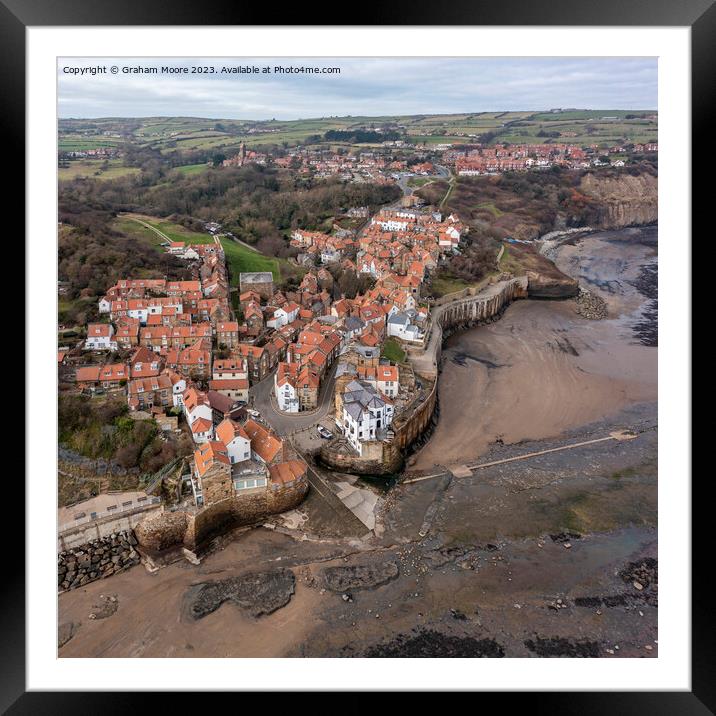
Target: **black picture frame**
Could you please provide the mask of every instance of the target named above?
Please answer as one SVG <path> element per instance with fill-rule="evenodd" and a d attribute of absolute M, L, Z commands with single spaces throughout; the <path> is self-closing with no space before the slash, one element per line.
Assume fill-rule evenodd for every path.
<path fill-rule="evenodd" d="M 272 25 L 278 16 L 282 25 L 340 24 L 334 8 L 283 6 L 281 10 L 218 0 L 212 3 L 197 3 L 186 0 L 128 0 L 112 3 L 95 0 L 0 0 L 0 79 L 4 108 L 0 115 L 5 155 L 14 168 L 11 190 L 18 194 L 16 202 L 9 198 L 9 206 L 18 207 L 25 192 L 25 28 L 32 26 L 84 26 L 165 25 L 169 26 Z M 679 0 L 671 3 L 658 0 L 502 0 L 498 2 L 460 0 L 435 6 L 398 3 L 388 6 L 366 6 L 360 18 L 360 25 L 588 26 L 683 26 L 691 28 L 692 94 L 692 145 L 709 146 L 707 127 L 713 129 L 716 68 L 716 0 Z M 608 714 L 716 714 L 713 611 L 708 590 L 709 569 L 693 570 L 692 595 L 692 690 L 688 692 L 586 692 L 486 694 L 476 695 L 483 709 L 485 698 L 510 698 L 501 706 L 531 713 Z M 15 559 L 5 559 L 0 597 L 0 710 L 11 714 L 102 713 L 125 713 L 142 703 L 151 708 L 169 694 L 49 692 L 25 692 L 25 565 L 15 548 Z M 694 511 L 692 521 L 693 565 L 712 563 L 706 551 L 712 541 L 706 527 L 709 519 L 697 519 L 697 508 L 705 511 L 704 486 L 692 484 Z M 692 181 L 692 201 L 694 220 L 712 201 L 708 183 Z M 347 704 L 334 707 L 351 713 L 365 710 L 367 694 L 358 694 Z M 276 693 L 269 708 L 296 707 L 294 695 Z M 207 695 L 179 694 L 186 710 Z M 355 24 L 356 17 L 345 12 L 346 25 Z M 23 525 L 15 526 L 16 534 L 24 534 Z"/>

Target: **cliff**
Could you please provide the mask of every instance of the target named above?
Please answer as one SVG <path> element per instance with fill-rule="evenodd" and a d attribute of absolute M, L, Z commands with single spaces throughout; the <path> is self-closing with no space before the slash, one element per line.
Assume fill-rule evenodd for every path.
<path fill-rule="evenodd" d="M 583 176 L 580 183 L 582 193 L 595 200 L 598 211 L 598 221 L 596 225 L 605 229 L 612 229 L 635 225 L 654 223 L 658 217 L 658 178 L 646 172 L 637 176 L 622 174 L 617 177 L 601 177 L 597 174 L 589 173 Z"/>

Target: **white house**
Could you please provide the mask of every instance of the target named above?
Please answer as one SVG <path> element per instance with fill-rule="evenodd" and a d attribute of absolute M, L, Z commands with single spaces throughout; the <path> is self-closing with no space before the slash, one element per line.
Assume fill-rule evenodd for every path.
<path fill-rule="evenodd" d="M 240 424 L 228 419 L 224 419 L 217 427 L 215 432 L 217 438 L 226 446 L 227 454 L 231 463 L 236 463 L 250 459 L 251 453 L 251 442 L 248 436 Z"/>
<path fill-rule="evenodd" d="M 334 246 L 330 244 L 326 244 L 321 251 L 320 257 L 322 263 L 326 264 L 327 263 L 335 262 L 340 260 L 342 256 L 342 252 Z"/>
<path fill-rule="evenodd" d="M 138 320 L 143 324 L 147 324 L 147 319 L 149 315 L 161 315 L 164 311 L 164 307 L 175 308 L 177 313 L 183 313 L 183 304 L 180 298 L 172 299 L 163 298 L 152 301 L 140 300 L 130 301 L 127 308 L 127 315 Z"/>
<path fill-rule="evenodd" d="M 450 226 L 446 229 L 445 233 L 447 233 L 451 238 L 456 239 L 459 241 L 461 236 L 461 232 L 454 226 Z"/>
<path fill-rule="evenodd" d="M 299 398 L 295 386 L 288 375 L 282 375 L 280 379 L 278 377 L 278 370 L 274 375 L 275 393 L 280 410 L 291 413 L 299 413 Z"/>
<path fill-rule="evenodd" d="M 192 434 L 195 443 L 200 444 L 213 440 L 214 434 L 214 429 L 213 422 L 202 417 L 199 417 L 189 424 Z"/>
<path fill-rule="evenodd" d="M 196 250 L 190 246 L 185 249 L 185 251 L 178 257 L 184 260 L 198 260 L 200 257 Z"/>
<path fill-rule="evenodd" d="M 248 379 L 247 358 L 230 358 L 228 359 L 218 359 L 214 361 L 213 370 L 213 380 Z"/>
<path fill-rule="evenodd" d="M 105 295 L 98 301 L 98 309 L 100 314 L 109 313 L 111 309 L 112 302 Z"/>
<path fill-rule="evenodd" d="M 418 327 L 412 323 L 408 314 L 404 312 L 396 312 L 389 316 L 387 323 L 387 335 L 396 337 L 409 342 L 422 342 L 424 333 Z"/>
<path fill-rule="evenodd" d="M 288 302 L 285 306 L 275 309 L 274 313 L 271 319 L 266 322 L 266 325 L 271 328 L 278 329 L 294 321 L 299 313 L 300 307 L 299 305 L 293 302 Z"/>
<path fill-rule="evenodd" d="M 394 398 L 398 395 L 399 389 L 399 370 L 397 366 L 383 365 L 379 365 L 376 369 L 376 387 L 381 393 L 390 398 Z"/>
<path fill-rule="evenodd" d="M 398 231 L 405 231 L 412 222 L 406 219 L 400 218 L 374 218 L 371 223 L 378 223 L 384 230 L 393 232 Z"/>
<path fill-rule="evenodd" d="M 212 423 L 213 415 L 210 403 L 207 394 L 190 385 L 184 392 L 182 396 L 183 407 L 187 422 L 190 426 L 197 420 L 201 418 Z"/>
<path fill-rule="evenodd" d="M 374 259 L 370 259 L 369 261 L 365 259 L 361 259 L 359 263 L 359 273 L 369 274 L 375 278 L 377 276 L 378 270 L 376 263 Z"/>
<path fill-rule="evenodd" d="M 181 256 L 185 251 L 186 246 L 184 242 L 170 242 L 167 246 L 167 253 L 174 255 Z"/>
<path fill-rule="evenodd" d="M 381 439 L 381 431 L 392 423 L 393 407 L 391 403 L 381 397 L 373 387 L 366 383 L 354 380 L 347 384 L 343 398 L 342 428 L 345 436 L 357 452 L 362 456 L 362 446 L 364 442 L 377 440 Z"/>
<path fill-rule="evenodd" d="M 87 331 L 87 338 L 84 345 L 85 349 L 90 350 L 108 350 L 112 351 L 117 350 L 117 341 L 113 340 L 114 330 L 112 324 L 88 324 Z"/>
<path fill-rule="evenodd" d="M 172 371 L 168 372 L 172 386 L 172 399 L 174 407 L 183 407 L 183 395 L 186 390 L 186 379 L 179 374 Z"/>

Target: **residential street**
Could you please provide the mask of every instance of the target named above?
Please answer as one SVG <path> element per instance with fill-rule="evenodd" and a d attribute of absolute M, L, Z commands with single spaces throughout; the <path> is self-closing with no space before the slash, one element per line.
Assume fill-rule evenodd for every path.
<path fill-rule="evenodd" d="M 260 412 L 263 417 L 279 435 L 286 435 L 297 430 L 301 430 L 315 424 L 324 418 L 332 407 L 334 395 L 334 384 L 337 361 L 329 370 L 325 378 L 321 383 L 318 408 L 314 411 L 289 415 L 278 411 L 276 405 L 271 396 L 274 384 L 274 370 L 264 380 L 250 388 L 250 396 L 253 400 L 253 407 Z"/>

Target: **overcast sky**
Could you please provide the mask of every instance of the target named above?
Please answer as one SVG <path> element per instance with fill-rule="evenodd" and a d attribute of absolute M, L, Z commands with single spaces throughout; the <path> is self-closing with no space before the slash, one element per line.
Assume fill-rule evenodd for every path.
<path fill-rule="evenodd" d="M 175 116 L 260 120 L 273 118 L 287 120 L 328 116 L 416 114 L 548 109 L 556 107 L 607 109 L 657 109 L 657 58 L 397 58 L 375 59 L 353 58 L 211 58 L 132 58 L 58 59 L 59 113 L 60 118 Z M 220 74 L 220 68 L 240 65 L 341 67 L 341 74 Z M 164 66 L 212 65 L 217 74 L 164 75 L 110 74 L 111 66 L 159 67 Z M 68 75 L 64 68 L 106 66 L 107 74 Z"/>

